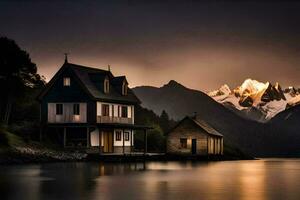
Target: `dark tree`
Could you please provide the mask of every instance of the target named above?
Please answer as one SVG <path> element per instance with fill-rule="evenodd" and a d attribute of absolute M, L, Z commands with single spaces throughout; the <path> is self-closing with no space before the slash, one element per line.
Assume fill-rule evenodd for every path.
<path fill-rule="evenodd" d="M 28 88 L 34 88 L 39 87 L 44 84 L 44 79 L 37 73 L 37 69 L 36 64 L 32 62 L 28 53 L 20 48 L 14 41 L 5 37 L 0 37 L 0 89 L 1 93 L 0 104 L 0 113 L 1 121 L 8 125 L 8 121 L 9 122 L 13 105 L 17 102 L 21 100 L 24 96 Z"/>
<path fill-rule="evenodd" d="M 164 110 L 163 110 L 160 116 L 159 123 L 160 126 L 165 136 L 168 131 L 169 131 L 170 127 L 170 120 L 168 115 L 166 111 Z"/>

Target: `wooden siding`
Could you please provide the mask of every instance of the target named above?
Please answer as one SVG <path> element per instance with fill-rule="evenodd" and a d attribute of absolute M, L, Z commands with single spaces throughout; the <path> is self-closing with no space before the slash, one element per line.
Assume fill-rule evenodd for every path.
<path fill-rule="evenodd" d="M 178 126 L 169 133 L 167 137 L 167 153 L 178 154 L 191 154 L 192 152 L 192 139 L 196 139 L 196 153 L 199 155 L 218 154 L 222 154 L 223 152 L 223 140 L 222 138 L 207 134 L 204 130 L 197 126 L 192 122 L 188 120 L 185 120 Z M 180 139 L 181 138 L 186 138 L 187 140 L 187 148 L 181 148 Z"/>
<path fill-rule="evenodd" d="M 103 102 L 97 102 L 97 123 L 117 123 L 134 124 L 134 105 L 115 104 L 111 103 Z M 102 116 L 102 104 L 110 105 L 109 106 L 109 116 Z M 128 116 L 127 118 L 121 117 L 122 107 L 123 106 L 127 106 L 127 110 Z"/>
<path fill-rule="evenodd" d="M 63 114 L 61 115 L 56 115 L 56 104 L 60 103 L 59 102 L 57 103 L 48 103 L 48 123 L 86 123 L 87 121 L 87 107 L 86 103 L 79 103 L 80 107 L 80 115 L 74 115 L 73 112 L 73 105 L 77 103 L 76 102 L 72 103 L 62 103 L 63 107 Z"/>
<path fill-rule="evenodd" d="M 86 117 L 86 122 L 91 123 L 95 123 L 96 121 L 96 104 L 94 100 L 89 97 L 89 96 L 85 91 L 80 85 L 78 82 L 78 80 L 75 76 L 71 70 L 66 70 L 58 77 L 56 81 L 43 98 L 41 102 L 41 122 L 43 123 L 47 123 L 49 115 L 48 111 L 49 107 L 48 108 L 48 103 L 54 103 L 58 102 L 63 103 L 70 103 L 77 102 L 86 103 L 86 110 L 87 108 Z M 65 77 L 70 77 L 70 86 L 64 86 L 63 83 L 63 78 Z M 53 112 L 50 109 L 49 112 Z"/>
<path fill-rule="evenodd" d="M 113 145 L 114 147 L 118 146 L 122 147 L 123 145 L 123 130 L 121 129 L 114 129 L 113 131 L 112 129 L 110 133 L 114 134 L 113 137 Z M 97 128 L 91 132 L 90 135 L 90 142 L 91 146 L 99 146 L 99 129 Z M 128 133 L 133 135 L 129 135 L 129 141 L 124 141 L 124 146 L 129 147 L 127 146 L 131 146 L 131 139 L 133 145 L 134 137 L 134 131 L 129 130 L 125 129 L 125 132 L 130 132 Z M 121 140 L 119 141 L 116 140 L 116 131 L 120 131 L 122 135 L 121 136 Z M 103 147 L 103 140 L 104 142 L 103 134 L 103 130 L 102 132 L 102 136 L 101 143 Z"/>

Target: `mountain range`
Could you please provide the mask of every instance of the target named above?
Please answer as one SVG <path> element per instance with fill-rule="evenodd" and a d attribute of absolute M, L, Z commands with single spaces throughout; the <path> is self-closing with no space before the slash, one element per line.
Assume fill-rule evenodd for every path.
<path fill-rule="evenodd" d="M 143 86 L 133 88 L 133 90 L 142 103 L 143 107 L 153 110 L 156 114 L 160 115 L 163 110 L 167 112 L 171 118 L 178 121 L 187 115 L 192 115 L 196 114 L 217 130 L 224 135 L 224 141 L 229 144 L 239 147 L 247 153 L 256 156 L 300 156 L 300 150 L 299 146 L 300 136 L 298 125 L 295 125 L 300 118 L 300 105 L 296 105 L 286 109 L 268 121 L 264 123 L 244 117 L 242 114 L 237 114 L 237 108 L 231 109 L 224 103 L 220 103 L 208 94 L 197 90 L 190 89 L 180 84 L 173 80 L 161 87 Z M 282 100 L 283 96 L 268 97 Z M 261 95 L 264 100 L 268 95 Z M 223 92 L 227 90 L 225 86 Z M 258 102 L 253 100 L 253 104 Z M 229 94 L 233 93 L 230 90 Z M 240 95 L 243 96 L 243 91 Z M 270 99 L 269 103 L 273 101 Z"/>
<path fill-rule="evenodd" d="M 223 85 L 217 90 L 206 93 L 211 97 L 218 102 L 222 104 L 233 111 L 237 114 L 243 117 L 262 122 L 266 122 L 279 113 L 287 108 L 292 107 L 300 103 L 300 89 L 296 89 L 293 87 L 289 87 L 283 90 L 278 82 L 273 85 L 269 82 L 264 83 L 259 81 L 250 79 L 246 79 L 242 84 L 235 89 L 231 90 L 227 84 Z"/>

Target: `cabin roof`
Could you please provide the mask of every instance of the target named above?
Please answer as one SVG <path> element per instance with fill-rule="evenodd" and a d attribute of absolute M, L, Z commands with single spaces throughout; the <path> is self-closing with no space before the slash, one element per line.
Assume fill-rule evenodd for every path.
<path fill-rule="evenodd" d="M 192 121 L 195 125 L 204 130 L 207 134 L 219 137 L 223 137 L 223 135 L 213 128 L 207 123 L 203 120 L 198 117 L 191 117 L 187 116 L 184 118 L 179 122 L 178 123 L 170 132 L 171 132 L 177 127 L 181 125 L 180 124 L 186 120 L 188 120 Z"/>
<path fill-rule="evenodd" d="M 198 118 L 187 117 L 191 120 L 198 126 L 205 130 L 207 133 L 212 135 L 219 136 L 223 137 L 223 135 L 213 128 L 207 123 L 203 120 Z"/>
<path fill-rule="evenodd" d="M 123 79 L 127 80 L 125 76 L 121 76 L 115 77 L 113 75 L 110 71 L 101 69 L 84 66 L 71 63 L 64 63 L 61 69 L 55 75 L 50 81 L 47 85 L 44 91 L 40 96 L 39 99 L 42 98 L 55 82 L 59 75 L 63 71 L 62 69 L 70 68 L 75 74 L 78 79 L 80 84 L 84 87 L 85 91 L 88 92 L 91 97 L 97 100 L 106 101 L 110 101 L 128 103 L 132 103 L 136 104 L 140 103 L 140 101 L 129 87 L 126 95 L 122 95 L 119 91 L 117 87 L 122 87 Z M 110 81 L 110 86 L 109 93 L 104 93 L 104 79 L 107 77 Z"/>

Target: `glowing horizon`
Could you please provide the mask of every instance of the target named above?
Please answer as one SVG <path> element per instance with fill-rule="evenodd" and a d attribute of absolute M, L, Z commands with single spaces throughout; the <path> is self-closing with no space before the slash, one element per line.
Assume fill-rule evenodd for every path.
<path fill-rule="evenodd" d="M 38 72 L 49 80 L 63 63 L 65 51 L 70 53 L 69 58 L 70 62 L 89 66 L 106 66 L 110 64 L 114 74 L 127 76 L 131 87 L 143 85 L 149 85 L 159 87 L 173 79 L 190 88 L 206 91 L 212 91 L 225 84 L 233 88 L 241 84 L 245 79 L 249 78 L 267 82 L 278 82 L 284 87 L 292 86 L 299 87 L 300 62 L 299 51 L 300 47 L 299 36 L 300 28 L 297 24 L 300 19 L 300 13 L 295 11 L 300 8 L 300 4 L 293 2 L 285 3 L 259 2 L 164 2 L 130 1 L 130 3 L 123 1 L 108 2 L 104 1 L 85 3 L 59 2 L 53 3 L 44 1 L 40 2 L 16 2 L 0 2 L 0 11 L 1 35 L 14 39 L 22 49 L 26 50 L 39 68 Z"/>

